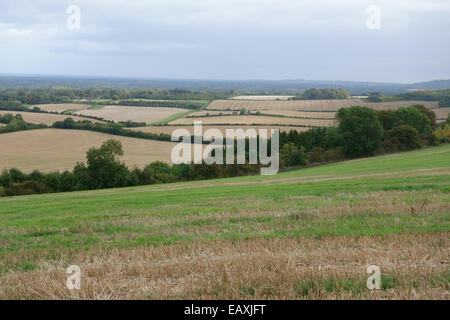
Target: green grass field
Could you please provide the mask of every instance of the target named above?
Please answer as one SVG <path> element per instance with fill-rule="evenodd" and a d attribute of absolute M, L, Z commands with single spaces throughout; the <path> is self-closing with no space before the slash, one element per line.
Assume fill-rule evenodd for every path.
<path fill-rule="evenodd" d="M 0 198 L 0 289 L 0 297 L 10 298 L 19 293 L 19 297 L 46 298 L 75 298 L 64 290 L 38 293 L 20 289 L 20 278 L 32 275 L 52 283 L 64 275 L 55 272 L 72 263 L 84 265 L 91 271 L 113 259 L 123 268 L 117 275 L 128 289 L 120 293 L 111 291 L 111 298 L 159 297 L 180 298 L 361 298 L 374 293 L 348 287 L 348 282 L 365 283 L 365 263 L 377 263 L 389 271 L 388 279 L 395 279 L 397 291 L 384 290 L 374 298 L 392 297 L 413 298 L 411 289 L 422 298 L 447 297 L 449 284 L 450 178 L 450 145 L 416 151 L 344 162 L 285 172 L 272 176 L 255 176 L 108 190 Z M 174 269 L 163 275 L 146 276 L 148 281 L 165 281 L 165 285 L 146 290 L 138 284 L 130 287 L 130 278 L 122 273 L 137 262 L 126 256 L 137 252 L 146 256 L 138 258 L 157 268 L 170 260 Z M 301 272 L 300 277 L 291 279 L 292 274 L 274 275 L 277 264 L 297 257 L 306 269 L 285 270 L 285 274 Z M 307 273 L 308 267 L 330 263 L 334 258 L 348 263 L 331 263 L 323 274 Z M 173 282 L 181 277 L 177 268 L 186 272 L 187 285 L 177 289 Z M 186 267 L 186 259 L 205 262 L 198 270 Z M 375 248 L 379 259 L 373 262 L 364 254 L 363 247 L 369 252 Z M 230 275 L 224 266 L 235 264 L 240 271 Z M 74 297 L 95 298 L 94 292 L 83 291 Z M 300 257 L 296 248 L 301 248 L 310 255 L 310 260 Z M 418 282 L 413 284 L 407 275 L 412 273 L 417 274 Z M 260 252 L 263 261 L 258 264 L 255 252 Z M 331 292 L 322 284 L 332 281 Z M 203 275 L 201 279 L 193 280 L 192 274 Z M 219 275 L 213 276 L 211 268 L 219 270 Z M 265 282 L 271 289 L 263 290 Z M 331 254 L 326 260 L 323 252 Z M 409 262 L 409 267 L 399 268 Z M 417 266 L 412 272 L 410 265 Z M 144 268 L 142 261 L 138 268 Z"/>

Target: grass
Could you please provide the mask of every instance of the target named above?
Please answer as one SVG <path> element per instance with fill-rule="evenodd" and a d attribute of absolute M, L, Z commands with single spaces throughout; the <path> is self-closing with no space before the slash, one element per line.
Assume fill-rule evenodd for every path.
<path fill-rule="evenodd" d="M 151 126 L 163 124 L 167 124 L 167 123 L 184 117 L 189 114 L 198 111 L 196 110 L 190 110 L 183 112 L 179 112 L 175 114 L 169 116 L 163 119 L 156 121 L 155 121 L 150 124 Z"/>
<path fill-rule="evenodd" d="M 93 283 L 75 298 L 99 298 L 92 290 L 108 291 L 111 298 L 226 298 L 256 299 L 261 298 L 318 299 L 327 298 L 445 298 L 448 287 L 450 212 L 450 145 L 445 145 L 417 151 L 356 160 L 285 172 L 272 176 L 259 176 L 82 192 L 25 196 L 0 199 L 0 286 L 0 297 L 64 298 L 73 297 L 63 289 L 54 289 L 68 264 L 81 264 L 89 272 L 88 279 L 98 278 L 107 281 L 109 271 L 104 273 L 97 268 L 111 268 L 111 273 L 125 290 L 113 291 L 118 285 L 111 284 L 111 290 Z M 365 266 L 378 263 L 382 270 L 383 291 L 371 294 L 365 286 Z M 26 284 L 33 277 L 37 285 L 52 288 L 47 293 L 38 289 L 28 293 Z M 152 290 L 142 286 L 143 281 L 152 283 Z M 152 272 L 145 268 L 152 264 Z"/>

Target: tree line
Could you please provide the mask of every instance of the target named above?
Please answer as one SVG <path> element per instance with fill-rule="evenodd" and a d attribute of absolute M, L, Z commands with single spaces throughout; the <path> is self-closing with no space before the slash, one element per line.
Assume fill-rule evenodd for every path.
<path fill-rule="evenodd" d="M 434 113 L 422 106 L 413 106 L 400 108 L 394 111 L 377 111 L 364 107 L 355 106 L 341 109 L 336 114 L 338 127 L 316 128 L 301 132 L 294 130 L 280 133 L 280 169 L 299 167 L 400 151 L 410 150 L 450 142 L 450 116 L 445 123 L 436 124 Z M 35 170 L 28 175 L 17 169 L 4 170 L 0 177 L 0 196 L 21 195 L 25 194 L 85 190 L 122 187 L 239 176 L 259 173 L 260 165 L 221 165 L 191 164 L 169 165 L 160 161 L 151 163 L 143 169 L 136 168 L 130 169 L 119 159 L 123 154 L 122 144 L 118 141 L 113 139 L 107 141 L 99 148 L 90 148 L 86 155 L 86 162 L 78 163 L 72 171 L 44 173 Z M 87 125 L 93 128 L 102 128 L 98 124 L 75 122 L 69 118 L 57 125 L 67 129 L 73 129 Z M 21 116 L 4 115 L 0 117 L 0 122 L 22 126 Z M 119 125 L 115 125 L 116 133 L 124 129 Z"/>

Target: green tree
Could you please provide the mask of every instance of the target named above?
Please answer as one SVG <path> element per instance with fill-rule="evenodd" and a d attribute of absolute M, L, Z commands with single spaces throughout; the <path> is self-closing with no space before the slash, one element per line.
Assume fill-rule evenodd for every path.
<path fill-rule="evenodd" d="M 117 140 L 111 139 L 104 142 L 100 148 L 93 148 L 89 149 L 86 155 L 87 163 L 86 167 L 83 162 L 75 167 L 74 172 L 77 177 L 79 186 L 82 185 L 90 189 L 121 187 L 132 185 L 131 175 L 125 164 L 119 161 L 118 157 L 123 155 L 123 151 L 121 142 Z"/>
<path fill-rule="evenodd" d="M 414 107 L 401 107 L 395 111 L 394 118 L 394 127 L 405 124 L 416 128 L 419 133 L 431 133 L 431 127 L 429 118 L 425 115 L 418 109 Z"/>
<path fill-rule="evenodd" d="M 338 130 L 340 131 L 342 138 L 343 150 L 346 155 L 350 157 L 357 157 L 371 155 L 379 148 L 384 134 L 383 128 L 379 120 L 375 111 L 369 108 L 357 106 L 346 108 L 342 108 L 337 112 L 336 117 L 339 123 Z"/>
<path fill-rule="evenodd" d="M 437 124 L 436 123 L 436 113 L 422 105 L 413 105 L 412 107 L 416 108 L 417 109 L 429 119 L 429 123 L 431 127 L 431 128 L 435 128 Z"/>

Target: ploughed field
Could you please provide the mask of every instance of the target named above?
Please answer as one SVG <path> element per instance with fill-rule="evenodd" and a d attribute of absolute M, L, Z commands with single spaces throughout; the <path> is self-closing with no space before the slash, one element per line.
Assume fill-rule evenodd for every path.
<path fill-rule="evenodd" d="M 366 298 L 449 299 L 450 261 L 450 144 L 422 150 L 351 161 L 280 173 L 274 176 L 258 176 L 106 190 L 0 198 L 0 298 L 61 299 L 166 299 L 361 299 Z M 66 289 L 66 267 L 77 264 L 81 269 L 81 290 Z M 373 291 L 366 288 L 368 265 L 378 265 L 381 271 L 382 289 Z"/>

